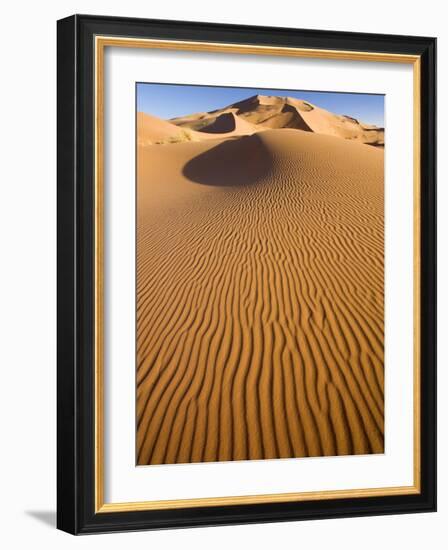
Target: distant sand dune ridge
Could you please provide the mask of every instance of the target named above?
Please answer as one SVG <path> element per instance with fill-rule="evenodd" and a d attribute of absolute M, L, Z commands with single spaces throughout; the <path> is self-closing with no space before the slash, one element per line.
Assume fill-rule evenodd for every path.
<path fill-rule="evenodd" d="M 363 123 L 352 117 L 333 113 L 302 100 L 291 97 L 256 95 L 213 112 L 199 113 L 171 119 L 170 123 L 179 128 L 194 130 L 199 130 L 203 136 L 209 132 L 215 132 L 214 128 L 215 124 L 224 117 L 232 117 L 239 122 L 240 133 L 244 132 L 244 124 L 247 129 L 246 133 L 260 132 L 267 129 L 280 128 L 292 128 L 346 139 L 381 147 L 384 146 L 384 129 L 370 124 Z M 197 139 L 201 139 L 200 134 Z"/>
<path fill-rule="evenodd" d="M 138 465 L 379 453 L 384 452 L 384 251 L 383 150 L 349 140 L 283 127 L 247 135 L 171 144 L 166 147 L 141 143 L 138 150 L 137 201 L 137 451 Z"/>

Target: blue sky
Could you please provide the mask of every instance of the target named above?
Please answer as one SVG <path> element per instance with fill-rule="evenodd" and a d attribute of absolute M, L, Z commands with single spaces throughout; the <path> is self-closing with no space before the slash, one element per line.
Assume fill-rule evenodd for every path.
<path fill-rule="evenodd" d="M 289 96 L 304 100 L 337 114 L 348 115 L 367 123 L 384 126 L 384 96 L 375 94 L 362 94 L 293 90 L 286 90 L 255 88 L 242 88 L 165 84 L 137 83 L 137 110 L 151 114 L 163 119 L 167 119 L 203 111 L 209 111 L 224 107 L 235 102 L 257 94 L 270 95 Z"/>

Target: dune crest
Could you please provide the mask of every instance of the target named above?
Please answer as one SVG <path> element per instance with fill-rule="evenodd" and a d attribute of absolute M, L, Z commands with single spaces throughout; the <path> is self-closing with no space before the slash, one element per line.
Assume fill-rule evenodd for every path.
<path fill-rule="evenodd" d="M 204 133 L 223 134 L 231 133 L 234 135 L 249 135 L 259 130 L 255 126 L 236 115 L 232 112 L 227 112 L 220 114 L 209 124 L 201 128 L 200 131 Z"/>

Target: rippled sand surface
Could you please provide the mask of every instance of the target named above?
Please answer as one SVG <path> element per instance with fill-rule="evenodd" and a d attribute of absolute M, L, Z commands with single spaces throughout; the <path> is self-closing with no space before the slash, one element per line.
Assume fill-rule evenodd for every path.
<path fill-rule="evenodd" d="M 139 465 L 378 453 L 384 450 L 384 264 L 384 150 L 363 144 L 299 129 L 268 129 L 252 135 L 164 145 L 139 145 L 137 184 L 137 461 Z"/>

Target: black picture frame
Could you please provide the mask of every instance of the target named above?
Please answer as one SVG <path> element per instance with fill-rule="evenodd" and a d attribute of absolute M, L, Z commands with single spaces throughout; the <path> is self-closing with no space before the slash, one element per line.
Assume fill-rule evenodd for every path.
<path fill-rule="evenodd" d="M 57 299 L 58 330 L 57 435 L 58 439 L 57 476 L 57 527 L 73 534 L 137 530 L 363 516 L 435 511 L 436 507 L 436 125 L 436 38 L 261 27 L 78 15 L 57 21 L 58 73 L 57 81 L 58 101 L 57 113 L 58 243 L 58 286 Z M 420 142 L 421 190 L 420 202 L 421 224 L 421 308 L 420 327 L 421 349 L 421 415 L 420 422 L 421 462 L 421 489 L 419 494 L 204 507 L 95 513 L 94 427 L 95 405 L 94 376 L 94 278 L 95 258 L 94 235 L 95 210 L 94 205 L 94 59 L 93 42 L 96 35 L 256 45 L 417 55 L 421 62 L 421 138 Z"/>

